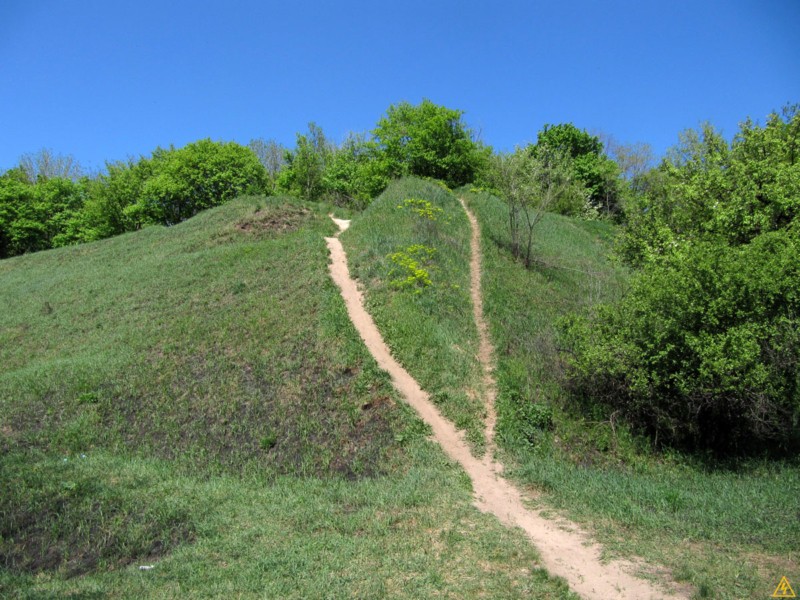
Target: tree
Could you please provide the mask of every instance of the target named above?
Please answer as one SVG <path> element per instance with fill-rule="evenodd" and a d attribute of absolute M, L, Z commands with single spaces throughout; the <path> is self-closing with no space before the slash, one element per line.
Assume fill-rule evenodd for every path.
<path fill-rule="evenodd" d="M 268 176 L 267 193 L 273 193 L 275 189 L 276 180 L 280 172 L 287 164 L 286 157 L 287 149 L 275 140 L 265 140 L 261 138 L 250 140 L 248 146 L 264 167 Z"/>
<path fill-rule="evenodd" d="M 380 119 L 373 133 L 378 148 L 386 165 L 387 172 L 390 177 L 410 175 L 440 179 L 453 188 L 473 181 L 476 172 L 489 154 L 473 138 L 472 132 L 462 121 L 463 112 L 437 105 L 426 99 L 416 106 L 403 102 L 389 107 L 385 116 Z"/>
<path fill-rule="evenodd" d="M 85 198 L 85 182 L 74 182 L 69 179 L 40 177 L 35 185 L 29 182 L 26 175 L 22 178 L 19 171 L 14 170 L 0 177 L 0 257 L 12 256 L 46 249 L 79 241 L 79 230 L 80 214 Z"/>
<path fill-rule="evenodd" d="M 265 169 L 249 149 L 233 142 L 225 143 L 204 139 L 179 149 L 157 149 L 152 156 L 152 176 L 145 180 L 138 202 L 123 209 L 124 215 L 134 227 L 150 224 L 174 225 L 193 216 L 202 210 L 225 203 L 239 195 L 263 191 L 266 179 Z"/>
<path fill-rule="evenodd" d="M 601 307 L 594 319 L 574 318 L 568 324 L 565 337 L 572 388 L 579 397 L 603 403 L 663 443 L 685 447 L 712 449 L 721 453 L 761 450 L 768 444 L 787 444 L 797 440 L 800 429 L 800 288 L 800 233 L 797 228 L 760 234 L 752 243 L 733 248 L 707 240 L 683 245 L 636 274 L 626 297 L 617 305 Z"/>
<path fill-rule="evenodd" d="M 533 147 L 534 154 L 554 152 L 571 160 L 573 177 L 583 184 L 588 193 L 589 201 L 594 208 L 608 214 L 618 211 L 620 194 L 618 183 L 619 174 L 617 165 L 604 152 L 602 143 L 599 138 L 579 129 L 570 123 L 554 125 L 547 124 L 538 134 L 536 143 Z"/>
<path fill-rule="evenodd" d="M 141 204 L 146 182 L 154 176 L 159 164 L 152 159 L 141 157 L 137 160 L 130 158 L 128 160 L 106 163 L 106 173 L 88 183 L 88 195 L 84 208 L 84 228 L 83 235 L 85 242 L 102 239 L 136 229 L 141 226 Z"/>
<path fill-rule="evenodd" d="M 730 144 L 709 124 L 703 124 L 699 130 L 689 130 L 680 134 L 678 145 L 670 150 L 666 158 L 657 169 L 641 179 L 643 196 L 631 202 L 627 215 L 628 222 L 622 240 L 621 248 L 626 259 L 632 264 L 640 265 L 647 261 L 660 259 L 669 249 L 693 240 L 715 239 L 734 245 L 746 244 L 761 233 L 783 229 L 795 221 L 800 213 L 800 115 L 796 106 L 788 106 L 780 113 L 772 113 L 763 127 L 748 120 L 741 124 L 740 129 Z"/>
<path fill-rule="evenodd" d="M 612 139 L 608 145 L 608 153 L 610 153 L 617 164 L 622 177 L 632 186 L 634 190 L 638 191 L 639 183 L 648 171 L 653 167 L 654 161 L 654 156 L 652 148 L 649 144 L 639 142 L 627 145 L 618 143 Z"/>
<path fill-rule="evenodd" d="M 33 184 L 41 180 L 60 178 L 76 181 L 82 177 L 83 171 L 77 160 L 72 155 L 59 155 L 50 149 L 44 148 L 36 152 L 24 154 L 20 158 L 18 168 L 25 173 L 28 181 Z"/>
<path fill-rule="evenodd" d="M 320 126 L 313 122 L 309 122 L 307 134 L 298 134 L 295 149 L 286 153 L 286 168 L 280 173 L 277 184 L 280 189 L 308 200 L 319 200 L 323 195 L 325 190 L 323 178 L 328 161 L 333 149 Z"/>
<path fill-rule="evenodd" d="M 581 187 L 576 185 L 570 169 L 570 163 L 563 153 L 557 149 L 535 152 L 530 148 L 517 148 L 514 153 L 496 155 L 493 159 L 494 186 L 507 201 L 509 209 L 509 228 L 512 252 L 516 258 L 522 258 L 527 268 L 532 265 L 533 232 L 547 211 L 576 214 L 585 204 L 585 196 Z"/>
<path fill-rule="evenodd" d="M 603 145 L 599 138 L 577 128 L 571 123 L 554 125 L 546 124 L 537 136 L 537 141 L 534 147 L 535 152 L 548 150 L 562 153 L 573 159 L 588 155 L 600 156 L 603 152 Z"/>
<path fill-rule="evenodd" d="M 327 197 L 335 203 L 349 206 L 364 207 L 388 185 L 389 179 L 383 164 L 377 156 L 376 144 L 361 134 L 350 134 L 340 146 L 333 148 L 329 156 L 323 177 L 323 186 Z"/>
<path fill-rule="evenodd" d="M 593 319 L 574 319 L 566 334 L 572 367 L 571 381 L 578 394 L 600 399 L 660 440 L 685 446 L 710 448 L 722 452 L 746 450 L 770 442 L 785 446 L 800 441 L 800 271 L 796 257 L 800 251 L 800 116 L 795 106 L 771 115 L 763 127 L 746 120 L 730 144 L 710 124 L 680 134 L 680 144 L 671 150 L 661 165 L 643 176 L 644 193 L 631 199 L 621 247 L 625 259 L 637 268 L 628 294 L 618 305 L 603 307 Z"/>

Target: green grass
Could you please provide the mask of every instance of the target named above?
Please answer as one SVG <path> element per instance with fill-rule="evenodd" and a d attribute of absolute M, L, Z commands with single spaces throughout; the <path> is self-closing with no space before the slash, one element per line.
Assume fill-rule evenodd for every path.
<path fill-rule="evenodd" d="M 318 598 L 381 597 L 569 597 L 566 587 L 538 568 L 536 554 L 521 533 L 507 530 L 472 506 L 468 479 L 427 438 L 428 430 L 399 399 L 360 342 L 327 271 L 328 256 L 323 237 L 335 231 L 324 207 L 256 197 L 240 199 L 169 229 L 157 227 L 97 243 L 35 254 L 0 262 L 0 354 L 0 596 L 25 598 L 258 597 Z"/>
<path fill-rule="evenodd" d="M 387 397 L 390 388 L 367 359 L 356 338 L 340 335 L 348 322 L 327 272 L 327 252 L 322 238 L 334 228 L 324 214 L 285 201 L 248 198 L 169 229 L 155 227 L 100 243 L 26 256 L 0 263 L 0 303 L 14 309 L 0 314 L 0 421 L 4 445 L 76 454 L 94 446 L 173 459 L 187 467 L 240 472 L 314 474 L 336 470 L 349 477 L 380 469 L 383 449 L 394 436 L 390 414 L 377 402 L 376 410 L 361 410 L 378 392 Z"/>
<path fill-rule="evenodd" d="M 538 263 L 528 271 L 509 255 L 505 205 L 487 194 L 465 194 L 482 227 L 484 264 L 484 305 L 498 353 L 498 437 L 512 466 L 510 475 L 542 492 L 541 503 L 557 508 L 595 531 L 612 555 L 638 555 L 669 568 L 676 579 L 694 584 L 699 597 L 736 598 L 768 598 L 783 575 L 800 582 L 798 555 L 800 532 L 800 471 L 797 464 L 754 461 L 725 466 L 713 465 L 699 458 L 666 452 L 655 454 L 647 440 L 638 437 L 612 416 L 599 410 L 587 415 L 571 402 L 563 387 L 563 367 L 558 350 L 557 321 L 570 311 L 590 309 L 595 303 L 612 300 L 624 291 L 625 271 L 610 259 L 613 227 L 603 222 L 587 222 L 548 215 L 535 235 Z"/>
<path fill-rule="evenodd" d="M 553 580 L 537 566 L 537 556 L 522 533 L 506 530 L 492 518 L 479 513 L 471 506 L 469 481 L 430 443 L 419 437 L 406 448 L 414 467 L 392 477 L 365 478 L 358 481 L 280 476 L 267 485 L 260 481 L 228 475 L 202 477 L 176 473 L 173 465 L 166 461 L 113 457 L 101 451 L 64 463 L 59 458 L 42 459 L 27 465 L 47 477 L 60 500 L 64 525 L 76 525 L 70 513 L 80 502 L 94 505 L 92 511 L 85 511 L 78 522 L 91 530 L 72 532 L 56 550 L 66 552 L 63 566 L 32 573 L 0 569 L 0 596 L 28 598 L 172 598 L 176 597 L 309 598 L 421 598 L 438 597 L 571 598 L 565 584 Z M 149 528 L 165 527 L 181 541 L 165 553 L 158 538 L 154 548 Z M 99 509 L 115 510 L 114 518 L 127 520 L 125 529 L 114 531 L 114 523 L 87 523 Z M 88 565 L 86 552 L 95 552 L 97 564 Z M 81 536 L 89 538 L 90 544 L 82 545 Z M 88 548 L 81 556 L 73 549 Z"/>
<path fill-rule="evenodd" d="M 477 360 L 477 331 L 473 319 L 470 296 L 469 253 L 470 227 L 464 211 L 452 193 L 433 183 L 416 179 L 405 179 L 395 183 L 360 216 L 342 236 L 343 245 L 348 253 L 352 272 L 365 288 L 368 309 L 396 357 L 414 376 L 447 418 L 466 433 L 467 438 L 479 452 L 484 444 L 484 409 L 480 396 L 481 370 Z M 399 288 L 391 283 L 406 276 L 391 259 L 391 255 L 418 244 L 434 249 L 435 253 L 426 268 L 432 282 L 427 286 L 417 285 Z M 435 210 L 432 219 L 413 211 L 415 206 L 403 204 L 410 199 L 427 200 Z"/>

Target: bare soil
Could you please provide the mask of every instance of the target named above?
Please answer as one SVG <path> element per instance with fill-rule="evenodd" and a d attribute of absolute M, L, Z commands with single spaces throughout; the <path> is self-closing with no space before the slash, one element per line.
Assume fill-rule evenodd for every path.
<path fill-rule="evenodd" d="M 380 367 L 388 372 L 396 389 L 432 429 L 434 439 L 451 459 L 459 463 L 472 480 L 476 506 L 481 511 L 494 514 L 505 526 L 522 528 L 540 553 L 543 567 L 552 574 L 564 578 L 572 590 L 585 598 L 601 600 L 622 599 L 668 599 L 689 597 L 673 591 L 667 592 L 652 582 L 634 576 L 638 572 L 656 572 L 636 563 L 618 560 L 601 561 L 601 545 L 594 542 L 574 524 L 563 520 L 555 521 L 544 517 L 541 510 L 527 507 L 521 492 L 501 475 L 501 466 L 494 459 L 493 446 L 495 382 L 492 373 L 492 349 L 483 315 L 480 291 L 480 234 L 477 222 L 465 205 L 472 227 L 472 296 L 480 340 L 479 352 L 484 375 L 489 451 L 482 460 L 473 456 L 461 432 L 439 412 L 427 394 L 402 366 L 395 360 L 364 305 L 363 295 L 350 275 L 345 252 L 339 238 L 325 238 L 331 255 L 330 274 L 339 287 L 350 317 L 361 337 Z M 349 226 L 349 221 L 334 219 L 342 231 Z"/>

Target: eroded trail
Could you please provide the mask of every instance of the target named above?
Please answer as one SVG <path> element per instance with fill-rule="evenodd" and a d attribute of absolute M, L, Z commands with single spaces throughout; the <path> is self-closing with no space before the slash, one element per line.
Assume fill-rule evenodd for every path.
<path fill-rule="evenodd" d="M 538 510 L 527 508 L 518 489 L 501 476 L 491 457 L 481 461 L 474 457 L 462 435 L 437 409 L 427 394 L 410 375 L 392 356 L 373 320 L 365 308 L 362 294 L 350 275 L 345 252 L 338 237 L 325 239 L 331 254 L 330 274 L 339 287 L 350 317 L 361 337 L 380 367 L 388 372 L 396 389 L 431 428 L 436 441 L 450 458 L 458 462 L 471 478 L 475 496 L 475 503 L 479 510 L 494 514 L 504 525 L 521 527 L 538 549 L 544 567 L 552 574 L 563 577 L 574 591 L 583 597 L 601 600 L 632 598 L 640 599 L 675 598 L 680 597 L 659 591 L 653 584 L 630 575 L 635 569 L 634 564 L 618 561 L 603 564 L 600 560 L 600 546 L 592 542 L 572 524 L 545 519 Z M 487 359 L 491 369 L 491 347 L 489 343 L 488 332 L 484 331 L 487 347 Z M 334 219 L 341 230 L 347 229 L 349 222 Z M 480 271 L 478 267 L 478 294 L 480 289 Z M 477 226 L 476 221 L 472 232 L 474 238 Z"/>
<path fill-rule="evenodd" d="M 494 350 L 489 337 L 488 326 L 484 318 L 481 285 L 481 270 L 480 229 L 476 218 L 468 208 L 463 199 L 458 198 L 468 217 L 471 228 L 471 236 L 470 243 L 471 255 L 470 264 L 471 294 L 473 306 L 473 314 L 479 337 L 478 359 L 483 370 L 483 381 L 484 389 L 483 394 L 486 411 L 485 435 L 487 450 L 486 458 L 488 464 L 492 464 L 496 470 L 501 469 L 502 465 L 493 461 L 495 451 L 494 438 L 494 433 L 497 421 L 495 407 L 497 392 L 496 381 L 494 377 L 494 363 L 493 358 Z"/>

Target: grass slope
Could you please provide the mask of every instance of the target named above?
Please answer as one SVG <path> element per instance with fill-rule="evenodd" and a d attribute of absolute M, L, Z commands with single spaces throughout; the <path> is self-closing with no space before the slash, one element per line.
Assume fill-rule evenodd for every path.
<path fill-rule="evenodd" d="M 452 193 L 431 182 L 410 178 L 396 182 L 361 215 L 342 236 L 342 242 L 349 256 L 353 274 L 366 288 L 368 309 L 396 357 L 414 376 L 447 418 L 466 433 L 468 440 L 477 448 L 483 448 L 485 411 L 478 393 L 481 383 L 477 353 L 478 337 L 472 314 L 469 284 L 469 251 L 470 227 L 465 213 Z M 419 284 L 397 287 L 409 275 L 391 256 L 406 250 L 420 244 L 435 251 L 430 259 L 419 263 L 430 275 L 430 285 Z M 407 200 L 420 200 L 431 204 L 427 210 L 423 204 L 410 204 Z"/>
<path fill-rule="evenodd" d="M 483 237 L 485 309 L 498 352 L 499 436 L 507 451 L 507 459 L 518 466 L 511 475 L 543 492 L 544 503 L 567 511 L 571 517 L 594 528 L 613 553 L 640 555 L 670 568 L 675 578 L 695 584 L 699 597 L 738 598 L 762 598 L 770 595 L 783 575 L 800 582 L 798 539 L 800 535 L 800 470 L 796 464 L 757 461 L 719 468 L 691 457 L 652 453 L 646 441 L 638 439 L 606 413 L 586 415 L 570 403 L 561 385 L 562 369 L 557 350 L 556 322 L 565 314 L 616 297 L 624 287 L 625 272 L 607 259 L 614 230 L 607 224 L 574 220 L 548 215 L 535 235 L 538 264 L 527 271 L 509 254 L 505 204 L 487 194 L 464 195 L 481 223 Z"/>
<path fill-rule="evenodd" d="M 427 440 L 425 427 L 400 401 L 364 349 L 327 274 L 327 255 L 323 238 L 335 230 L 322 209 L 286 199 L 243 198 L 169 229 L 157 227 L 97 243 L 0 261 L 0 423 L 0 596 L 28 598 L 249 597 L 567 597 L 566 587 L 537 568 L 536 554 L 519 532 L 508 531 L 472 507 L 468 480 Z"/>

